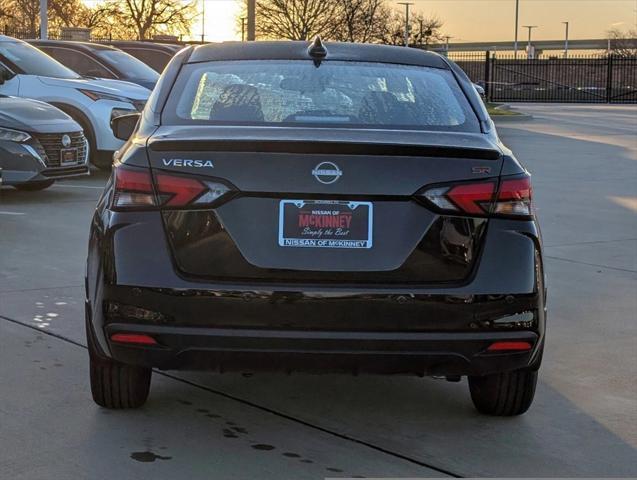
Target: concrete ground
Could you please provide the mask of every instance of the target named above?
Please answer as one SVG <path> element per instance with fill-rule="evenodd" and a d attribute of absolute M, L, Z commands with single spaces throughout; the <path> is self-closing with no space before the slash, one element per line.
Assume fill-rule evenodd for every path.
<path fill-rule="evenodd" d="M 499 134 L 533 173 L 535 196 L 543 229 L 549 285 L 549 320 L 548 343 L 535 402 L 527 414 L 517 418 L 489 418 L 475 413 L 465 383 L 453 384 L 435 379 L 292 375 L 155 374 L 149 403 L 138 411 L 107 411 L 94 406 L 90 397 L 83 322 L 82 283 L 89 221 L 105 175 L 63 182 L 39 194 L 0 189 L 0 478 L 23 479 L 84 478 L 226 478 L 293 479 L 353 476 L 381 477 L 480 476 L 637 476 L 637 130 L 637 108 L 624 106 L 530 105 L 517 107 L 535 116 L 532 122 L 502 124 Z"/>

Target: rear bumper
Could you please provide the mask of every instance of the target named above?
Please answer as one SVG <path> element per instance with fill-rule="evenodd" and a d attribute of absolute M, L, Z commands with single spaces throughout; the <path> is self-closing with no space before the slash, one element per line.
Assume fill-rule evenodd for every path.
<path fill-rule="evenodd" d="M 222 371 L 300 371 L 431 375 L 482 375 L 527 367 L 533 363 L 535 348 L 520 352 L 488 352 L 487 348 L 496 341 L 524 341 L 537 348 L 539 336 L 531 331 L 460 333 L 425 333 L 296 331 L 171 327 L 123 324 L 110 324 L 106 329 L 107 339 L 116 333 L 133 333 L 149 335 L 157 341 L 157 345 L 149 346 L 129 345 L 108 341 L 112 356 L 121 362 L 163 369 L 200 369 Z"/>
<path fill-rule="evenodd" d="M 536 366 L 544 339 L 545 320 L 544 287 L 538 236 L 534 223 L 491 219 L 480 263 L 475 273 L 465 284 L 440 286 L 311 284 L 295 283 L 227 283 L 199 282 L 181 277 L 175 270 L 159 216 L 153 212 L 128 214 L 125 224 L 119 214 L 105 210 L 95 216 L 90 240 L 87 270 L 87 311 L 97 344 L 104 354 L 122 362 L 168 369 L 347 371 L 351 372 L 410 373 L 429 375 L 478 375 Z M 144 333 L 156 339 L 158 346 L 125 346 L 111 342 L 110 335 L 125 332 Z M 534 348 L 522 353 L 487 353 L 486 349 L 493 341 L 528 341 Z"/>

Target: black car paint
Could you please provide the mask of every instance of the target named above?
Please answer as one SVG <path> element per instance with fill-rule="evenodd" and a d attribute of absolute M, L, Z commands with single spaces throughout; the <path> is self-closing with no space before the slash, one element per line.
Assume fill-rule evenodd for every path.
<path fill-rule="evenodd" d="M 74 51 L 76 55 L 85 55 L 98 64 L 105 70 L 110 72 L 111 78 L 137 84 L 151 90 L 155 87 L 156 81 L 152 81 L 145 79 L 131 76 L 130 72 L 124 71 L 112 62 L 96 53 L 100 49 L 117 49 L 105 45 L 82 42 L 59 40 L 28 40 L 30 44 L 40 49 L 62 63 L 51 49 L 60 48 Z M 84 71 L 77 71 L 77 73 L 83 76 L 91 77 L 90 72 Z"/>
<path fill-rule="evenodd" d="M 107 44 L 126 52 L 135 57 L 139 60 L 145 63 L 160 74 L 175 54 L 184 47 L 178 44 L 172 44 L 144 41 L 109 41 Z"/>
<path fill-rule="evenodd" d="M 458 222 L 473 225 L 469 232 L 482 238 L 469 266 L 464 258 L 467 248 L 452 252 L 453 243 L 440 234 L 437 249 L 447 248 L 450 262 L 462 272 L 448 281 L 391 278 L 392 264 L 376 272 L 387 275 L 380 280 L 371 272 L 353 272 L 343 279 L 325 273 L 260 267 L 236 252 L 236 246 L 215 222 L 222 218 L 221 209 L 264 192 L 268 175 L 283 174 L 285 167 L 268 172 L 256 162 L 227 180 L 219 166 L 225 155 L 219 154 L 214 172 L 245 193 L 219 207 L 190 215 L 188 229 L 198 232 L 212 225 L 211 234 L 218 235 L 228 269 L 243 276 L 195 275 L 183 271 L 183 258 L 173 250 L 186 215 L 175 212 L 146 211 L 120 212 L 109 208 L 113 182 L 107 186 L 96 210 L 91 229 L 86 282 L 88 328 L 103 354 L 124 362 L 162 368 L 275 369 L 291 370 L 302 369 L 396 372 L 451 375 L 482 374 L 539 366 L 545 330 L 545 294 L 540 232 L 534 219 L 488 219 L 488 225 L 473 218 L 441 215 L 418 203 L 417 192 L 437 180 L 452 180 L 454 167 L 464 171 L 457 179 L 473 179 L 474 172 L 494 178 L 526 172 L 509 150 L 500 143 L 487 112 L 467 77 L 442 57 L 393 48 L 327 44 L 330 58 L 412 64 L 451 68 L 480 120 L 483 135 L 408 132 L 392 132 L 244 127 L 210 128 L 160 126 L 161 109 L 183 63 L 220 59 L 263 58 L 307 58 L 306 44 L 299 42 L 273 43 L 260 42 L 247 49 L 232 44 L 212 50 L 187 48 L 179 53 L 167 67 L 147 105 L 135 135 L 119 153 L 120 164 L 163 169 L 160 142 L 197 142 L 199 136 L 207 142 L 224 139 L 228 143 L 275 145 L 295 139 L 312 143 L 357 143 L 414 147 L 428 145 L 457 153 L 450 158 L 422 155 L 427 162 L 445 161 L 446 174 L 436 180 L 438 169 L 430 168 L 418 179 L 399 178 L 389 183 L 391 194 L 412 208 L 420 208 L 432 223 Z M 106 335 L 119 331 L 149 333 L 159 340 L 160 347 L 118 346 L 109 342 Z M 485 349 L 493 340 L 528 340 L 535 346 L 530 352 L 487 354 Z M 322 185 L 306 183 L 299 174 L 290 176 L 289 195 L 321 194 Z M 496 152 L 497 160 L 457 156 L 462 152 Z M 318 161 L 303 154 L 298 161 L 300 170 L 309 171 Z M 357 195 L 369 197 L 372 192 L 350 183 Z M 184 148 L 191 159 L 202 153 Z M 328 191 L 341 196 L 353 191 Z M 379 188 L 378 195 L 387 194 L 387 189 Z"/>

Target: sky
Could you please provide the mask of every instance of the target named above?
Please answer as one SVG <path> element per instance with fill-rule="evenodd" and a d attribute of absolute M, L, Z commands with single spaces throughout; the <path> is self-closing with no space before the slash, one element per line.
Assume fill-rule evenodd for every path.
<path fill-rule="evenodd" d="M 525 40 L 527 31 L 521 25 L 539 25 L 533 32 L 533 38 L 540 40 L 555 40 L 564 38 L 564 26 L 562 22 L 569 21 L 569 39 L 605 38 L 607 31 L 612 28 L 623 30 L 637 29 L 637 0 L 520 0 L 520 39 Z M 480 42 L 513 40 L 515 13 L 515 0 L 407 0 L 414 4 L 410 7 L 412 12 L 421 12 L 428 16 L 435 15 L 443 21 L 442 33 L 452 36 L 450 42 Z M 198 0 L 200 10 L 205 1 L 205 37 L 207 41 L 241 40 L 241 30 L 237 28 L 237 18 L 243 8 L 244 0 Z M 201 18 L 192 25 L 192 38 L 201 39 L 202 23 Z M 396 9 L 405 10 L 398 2 L 403 0 L 387 0 Z M 97 0 L 84 0 L 88 4 L 94 4 Z"/>
<path fill-rule="evenodd" d="M 606 31 L 612 28 L 627 30 L 636 28 L 637 18 L 637 0 L 520 0 L 520 25 L 538 25 L 539 28 L 533 30 L 533 39 L 560 39 L 564 37 L 564 27 L 561 21 L 569 21 L 569 37 L 573 39 L 604 38 Z M 514 26 L 515 0 L 408 0 L 414 3 L 410 10 L 438 16 L 444 23 L 443 30 L 444 34 L 452 36 L 450 42 L 497 41 L 513 40 Z M 240 0 L 205 0 L 205 39 L 209 41 L 240 40 L 241 33 L 237 31 L 236 18 L 244 3 Z M 193 35 L 200 39 L 201 31 L 201 20 L 193 26 Z M 519 35 L 520 39 L 526 39 L 527 30 L 520 27 Z M 389 2 L 397 8 L 404 9 L 394 0 Z"/>

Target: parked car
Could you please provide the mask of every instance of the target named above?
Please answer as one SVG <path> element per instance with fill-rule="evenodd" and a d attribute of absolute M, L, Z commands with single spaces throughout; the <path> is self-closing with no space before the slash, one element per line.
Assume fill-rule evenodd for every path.
<path fill-rule="evenodd" d="M 118 152 L 116 164 L 92 221 L 88 248 L 86 313 L 92 392 L 95 402 L 107 408 L 139 407 L 148 396 L 153 366 L 161 369 L 268 370 L 433 375 L 456 381 L 467 375 L 472 400 L 480 412 L 496 415 L 519 415 L 530 407 L 542 358 L 546 309 L 541 237 L 532 202 L 530 175 L 500 141 L 480 97 L 463 71 L 443 56 L 421 50 L 370 44 L 323 43 L 261 42 L 214 44 L 185 48 L 170 61 L 145 112 L 114 118 L 113 129 L 118 137 L 131 140 Z"/>
<path fill-rule="evenodd" d="M 165 67 L 175 54 L 184 47 L 181 45 L 151 42 L 135 41 L 111 41 L 107 43 L 135 57 L 149 66 L 159 73 L 161 73 Z"/>
<path fill-rule="evenodd" d="M 89 143 L 91 161 L 100 168 L 110 168 L 114 151 L 120 148 L 123 142 L 115 137 L 110 127 L 111 119 L 121 115 L 141 110 L 150 94 L 149 89 L 127 82 L 112 80 L 85 79 L 61 64 L 43 52 L 23 41 L 0 35 L 0 94 L 38 99 L 56 106 L 72 117 L 82 128 Z"/>
<path fill-rule="evenodd" d="M 2 171 L 2 183 L 23 190 L 42 190 L 52 185 L 56 179 L 89 174 L 88 157 L 88 143 L 78 123 L 59 109 L 40 101 L 0 95 L 0 171 Z"/>
<path fill-rule="evenodd" d="M 29 43 L 35 46 L 56 60 L 80 75 L 84 77 L 115 79 L 135 83 L 151 90 L 153 89 L 159 77 L 158 73 L 143 62 L 123 51 L 107 45 L 75 41 L 51 40 L 29 40 Z"/>

